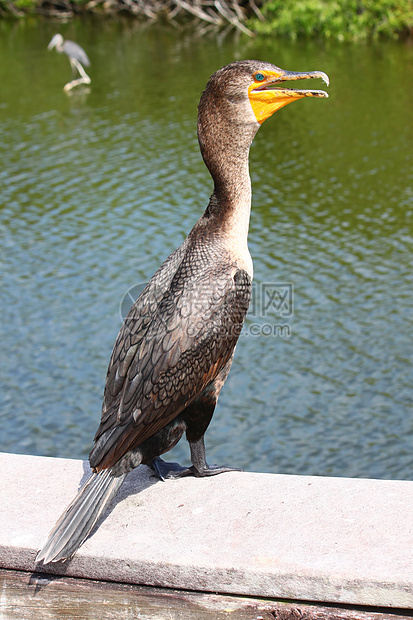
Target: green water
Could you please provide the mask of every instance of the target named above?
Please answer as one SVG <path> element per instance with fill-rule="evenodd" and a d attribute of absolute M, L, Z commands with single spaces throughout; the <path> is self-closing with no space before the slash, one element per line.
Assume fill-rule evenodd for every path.
<path fill-rule="evenodd" d="M 30 19 L 0 23 L 0 310 L 0 451 L 86 458 L 99 418 L 107 362 L 121 321 L 120 306 L 126 291 L 149 278 L 165 257 L 180 243 L 205 208 L 212 185 L 197 148 L 196 107 L 207 78 L 219 67 L 238 58 L 260 58 L 291 70 L 323 70 L 331 76 L 330 99 L 301 101 L 281 110 L 261 127 L 251 150 L 253 193 L 250 246 L 255 272 L 255 302 L 237 349 L 236 358 L 206 439 L 209 462 L 238 466 L 250 471 L 362 477 L 411 478 L 413 465 L 412 356 L 413 66 L 413 46 L 406 44 L 345 45 L 251 40 L 231 35 L 222 38 L 117 20 L 58 22 Z M 67 58 L 45 49 L 55 31 L 82 44 L 91 58 L 91 88 L 66 96 L 61 88 L 72 76 Z M 264 301 L 277 290 L 292 294 L 282 306 Z M 182 440 L 172 457 L 188 463 L 188 446 Z"/>

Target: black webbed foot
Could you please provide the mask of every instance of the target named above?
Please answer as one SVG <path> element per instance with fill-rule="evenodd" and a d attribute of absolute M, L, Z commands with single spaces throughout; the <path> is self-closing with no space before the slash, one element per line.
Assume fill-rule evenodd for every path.
<path fill-rule="evenodd" d="M 154 473 L 158 476 L 160 480 L 164 481 L 170 478 L 181 477 L 188 474 L 188 468 L 183 467 L 179 463 L 171 462 L 167 462 L 163 460 L 159 457 L 155 457 L 148 465 Z"/>
<path fill-rule="evenodd" d="M 211 476 L 230 471 L 243 471 L 238 468 L 214 465 L 209 466 L 206 461 L 204 438 L 203 436 L 196 441 L 190 441 L 191 459 L 193 465 L 190 469 L 189 473 L 197 477 L 204 477 Z M 182 475 L 188 475 L 187 473 Z"/>
<path fill-rule="evenodd" d="M 236 471 L 242 471 L 241 469 L 227 466 L 210 465 L 206 464 L 204 465 L 206 466 L 198 469 L 194 466 L 188 468 L 188 474 L 183 472 L 176 477 L 180 477 L 185 475 L 192 475 L 196 477 L 207 477 L 217 475 L 225 472 Z"/>
<path fill-rule="evenodd" d="M 148 465 L 157 476 L 163 481 L 167 479 L 175 479 L 188 476 L 203 477 L 211 476 L 230 471 L 242 471 L 241 469 L 232 467 L 212 465 L 210 466 L 206 465 L 199 469 L 194 466 L 188 467 L 184 467 L 176 463 L 163 461 L 160 457 L 157 457 Z"/>

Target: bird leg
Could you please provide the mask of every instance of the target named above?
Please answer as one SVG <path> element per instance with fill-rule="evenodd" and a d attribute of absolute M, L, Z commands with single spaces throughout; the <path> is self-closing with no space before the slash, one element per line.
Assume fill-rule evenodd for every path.
<path fill-rule="evenodd" d="M 78 71 L 82 78 L 84 83 L 90 84 L 92 79 L 88 76 L 83 67 L 75 58 L 72 58 L 71 61 L 73 65 Z"/>
<path fill-rule="evenodd" d="M 158 476 L 162 480 L 179 478 L 191 475 L 198 477 L 207 477 L 230 471 L 241 471 L 240 469 L 226 466 L 208 465 L 206 461 L 206 457 L 204 439 L 204 435 L 198 440 L 190 443 L 191 456 L 192 466 L 187 468 L 183 467 L 177 463 L 164 462 L 159 456 L 152 460 L 149 466 Z"/>
<path fill-rule="evenodd" d="M 206 456 L 204 440 L 204 435 L 198 441 L 189 442 L 190 444 L 192 467 L 187 471 L 197 477 L 203 477 L 215 475 L 230 471 L 242 471 L 238 468 L 214 465 L 209 466 L 206 461 Z"/>
<path fill-rule="evenodd" d="M 186 425 L 186 435 L 190 446 L 192 466 L 188 468 L 183 467 L 176 463 L 167 463 L 158 457 L 151 461 L 150 466 L 155 473 L 163 480 L 173 478 L 178 478 L 192 475 L 198 477 L 203 477 L 215 475 L 229 471 L 241 471 L 236 468 L 215 465 L 209 466 L 206 461 L 204 436 L 212 417 L 218 397 L 230 369 L 234 353 L 213 382 L 209 384 L 199 396 L 182 412 L 181 416 Z"/>
<path fill-rule="evenodd" d="M 67 92 L 76 86 L 82 84 L 90 84 L 92 79 L 88 76 L 83 67 L 75 58 L 69 58 L 71 66 L 73 70 L 77 69 L 81 77 L 73 80 L 66 84 L 63 89 L 66 93 Z"/>

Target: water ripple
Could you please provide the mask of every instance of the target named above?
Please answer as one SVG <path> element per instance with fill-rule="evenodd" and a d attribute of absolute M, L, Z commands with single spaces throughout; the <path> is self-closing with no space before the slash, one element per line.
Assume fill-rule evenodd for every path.
<path fill-rule="evenodd" d="M 374 46 L 352 50 L 353 63 L 358 54 L 388 81 L 382 106 L 377 106 L 376 85 L 366 70 L 360 101 L 353 101 L 354 78 L 347 80 L 345 49 L 328 56 L 336 79 L 328 102 L 305 101 L 281 111 L 261 128 L 251 151 L 253 195 L 250 242 L 257 286 L 293 285 L 293 313 L 287 318 L 271 305 L 264 314 L 251 311 L 239 344 L 234 365 L 208 433 L 209 461 L 233 464 L 252 470 L 310 474 L 410 478 L 412 470 L 411 446 L 413 435 L 411 376 L 412 288 L 411 270 L 413 193 L 411 142 L 413 129 L 411 113 L 396 72 L 386 70 L 386 63 L 407 68 L 404 48 L 387 45 L 387 53 L 377 55 Z M 92 93 L 84 99 L 66 99 L 61 92 L 59 67 L 37 51 L 33 32 L 20 39 L 20 54 L 37 55 L 42 71 L 35 89 L 7 55 L 5 87 L 10 104 L 0 108 L 0 183 L 3 191 L 0 212 L 0 306 L 2 310 L 0 368 L 0 450 L 85 458 L 98 421 L 107 362 L 120 322 L 119 304 L 129 287 L 148 279 L 163 259 L 181 242 L 205 207 L 212 185 L 200 157 L 195 134 L 196 103 L 206 77 L 224 60 L 241 54 L 239 44 L 229 41 L 218 50 L 214 41 L 191 42 L 191 54 L 184 53 L 179 36 L 150 30 L 121 37 L 107 24 L 104 37 L 96 31 L 89 45 L 96 58 Z M 162 87 L 149 89 L 142 78 L 148 66 L 148 54 L 155 58 L 164 77 Z M 288 48 L 282 50 L 296 67 L 303 65 L 299 44 Z M 171 457 L 187 462 L 188 447 L 182 442 Z M 304 50 L 310 66 L 319 64 L 316 48 Z M 259 42 L 248 43 L 247 54 L 263 55 Z M 270 330 L 281 323 L 289 326 L 289 336 Z M 82 26 L 85 40 L 91 35 L 86 24 Z M 169 53 L 159 54 L 160 39 Z M 108 39 L 118 54 L 112 57 Z"/>

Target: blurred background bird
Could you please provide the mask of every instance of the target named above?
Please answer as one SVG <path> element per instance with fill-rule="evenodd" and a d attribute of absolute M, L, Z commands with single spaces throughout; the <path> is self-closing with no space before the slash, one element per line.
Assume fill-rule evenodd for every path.
<path fill-rule="evenodd" d="M 83 66 L 90 67 L 90 61 L 86 53 L 80 45 L 70 40 L 65 40 L 61 34 L 55 34 L 48 45 L 48 50 L 55 48 L 57 52 L 66 54 L 72 67 L 73 75 L 78 71 L 81 77 L 76 79 L 73 79 L 64 86 L 64 91 L 69 91 L 74 87 L 81 84 L 91 84 L 91 79 L 87 74 Z"/>

